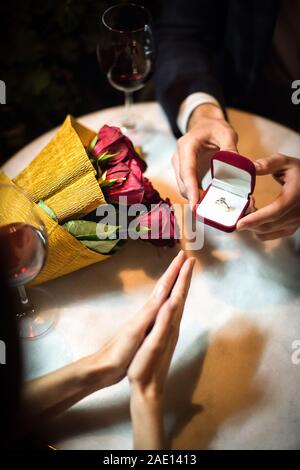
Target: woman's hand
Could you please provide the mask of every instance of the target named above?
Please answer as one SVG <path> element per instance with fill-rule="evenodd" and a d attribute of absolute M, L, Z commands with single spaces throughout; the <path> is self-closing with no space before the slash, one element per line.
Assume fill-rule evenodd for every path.
<path fill-rule="evenodd" d="M 63 411 L 86 396 L 100 389 L 116 383 L 125 377 L 129 366 L 148 333 L 152 328 L 157 316 L 165 304 L 180 271 L 186 260 L 186 256 L 182 250 L 171 264 L 156 286 L 150 298 L 141 310 L 121 328 L 115 336 L 96 352 L 56 371 L 25 383 L 22 391 L 23 425 L 33 427 L 40 424 L 42 420 L 47 419 Z"/>
<path fill-rule="evenodd" d="M 187 268 L 192 262 L 186 260 L 186 254 L 181 250 L 157 283 L 149 299 L 140 311 L 121 328 L 118 333 L 95 354 L 90 357 L 91 363 L 94 364 L 96 373 L 98 364 L 101 368 L 101 377 L 98 373 L 99 379 L 99 388 L 106 387 L 116 383 L 126 376 L 127 370 L 132 361 L 143 342 L 148 342 L 146 336 L 156 322 L 157 316 L 161 316 L 161 309 L 168 308 L 169 316 L 174 311 L 177 298 L 179 288 L 176 280 L 178 275 L 180 275 L 180 285 L 182 288 L 188 274 Z M 180 299 L 182 309 L 184 304 L 183 299 Z M 171 293 L 170 299 L 166 302 L 170 294 Z M 180 305 L 175 307 L 180 309 Z M 183 270 L 183 275 L 180 271 Z"/>
<path fill-rule="evenodd" d="M 278 197 L 270 204 L 246 216 L 239 221 L 237 226 L 238 230 L 249 230 L 254 232 L 260 240 L 264 241 L 292 235 L 300 226 L 300 159 L 286 156 L 281 154 L 274 154 L 267 158 L 254 161 L 256 168 L 257 175 L 263 175 L 272 174 L 275 180 L 282 184 L 282 189 Z"/>
<path fill-rule="evenodd" d="M 185 260 L 178 273 L 178 266 L 171 266 L 162 278 L 158 283 L 156 288 L 170 294 L 161 307 L 156 317 L 154 325 L 152 329 L 137 352 L 129 367 L 127 374 L 133 390 L 137 389 L 146 396 L 150 398 L 161 398 L 170 364 L 177 341 L 179 333 L 179 329 L 186 298 L 189 289 L 192 272 L 195 260 L 191 258 Z M 178 276 L 175 283 L 173 283 L 173 274 L 177 271 Z"/>
<path fill-rule="evenodd" d="M 134 433 L 135 448 L 159 449 L 164 447 L 163 414 L 163 394 L 167 376 L 179 333 L 180 324 L 189 287 L 195 259 L 187 259 L 182 263 L 183 259 L 181 256 L 181 264 L 172 264 L 156 286 L 156 291 L 161 291 L 167 299 L 160 308 L 152 329 L 137 352 L 128 369 L 128 376 L 131 386 L 131 410 Z M 174 284 L 174 274 L 177 278 Z"/>

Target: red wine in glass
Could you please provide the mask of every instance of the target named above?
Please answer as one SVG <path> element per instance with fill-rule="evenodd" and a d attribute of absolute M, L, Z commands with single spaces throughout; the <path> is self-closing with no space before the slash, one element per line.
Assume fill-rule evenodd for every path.
<path fill-rule="evenodd" d="M 124 50 L 117 54 L 113 63 L 107 73 L 107 77 L 111 85 L 118 90 L 131 93 L 140 89 L 145 85 L 151 74 L 152 68 L 152 62 L 151 57 L 146 57 L 144 50 L 140 45 L 133 41 L 133 44 L 127 44 Z"/>
<path fill-rule="evenodd" d="M 10 284 L 15 287 L 21 286 L 33 280 L 40 272 L 45 262 L 47 250 L 46 242 L 42 234 L 37 228 L 25 223 L 12 223 L 0 227 L 0 244 L 5 247 L 8 263 L 8 272 Z"/>
<path fill-rule="evenodd" d="M 122 73 L 122 70 L 115 69 L 108 73 L 108 79 L 112 86 L 122 91 L 126 91 L 131 92 L 137 91 L 142 88 L 143 88 L 149 76 L 149 73 L 147 69 L 151 69 L 151 65 L 149 65 L 144 73 L 134 72 L 136 73 Z"/>
<path fill-rule="evenodd" d="M 151 26 L 151 16 L 147 9 L 140 5 L 128 4 L 120 4 L 109 8 L 102 14 L 102 21 L 100 29 L 100 40 L 97 49 L 98 60 L 102 69 L 106 74 L 109 82 L 113 87 L 125 93 L 125 114 L 123 122 L 121 124 L 125 132 L 137 127 L 130 112 L 130 106 L 132 102 L 132 93 L 142 88 L 150 77 L 153 66 L 154 56 L 154 44 Z M 141 120 L 139 116 L 139 128 Z"/>

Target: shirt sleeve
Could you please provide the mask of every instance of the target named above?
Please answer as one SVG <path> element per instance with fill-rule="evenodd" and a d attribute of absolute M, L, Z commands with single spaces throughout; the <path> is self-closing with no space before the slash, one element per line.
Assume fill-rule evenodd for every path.
<path fill-rule="evenodd" d="M 209 104 L 207 103 L 213 104 L 221 108 L 220 102 L 211 95 L 207 93 L 201 92 L 196 92 L 191 94 L 181 103 L 177 117 L 177 126 L 182 134 L 186 133 L 187 129 L 188 122 L 191 115 L 195 108 L 203 104 Z"/>

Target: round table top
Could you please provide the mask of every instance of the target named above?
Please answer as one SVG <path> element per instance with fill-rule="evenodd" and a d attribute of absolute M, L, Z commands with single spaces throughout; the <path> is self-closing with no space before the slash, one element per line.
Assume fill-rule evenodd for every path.
<path fill-rule="evenodd" d="M 300 259 L 298 234 L 288 240 L 261 243 L 246 232 L 228 234 L 206 226 L 204 248 L 193 253 L 197 260 L 180 334 L 167 385 L 166 420 L 167 431 L 174 449 L 287 449 L 300 448 L 300 366 L 292 362 L 293 342 L 300 339 Z M 45 284 L 41 287 L 54 298 L 59 308 L 59 317 L 54 329 L 46 335 L 36 340 L 23 342 L 27 378 L 39 376 L 95 351 L 141 306 L 151 291 L 155 283 L 180 248 L 158 248 L 146 243 L 130 241 L 119 252 L 105 261 Z M 61 449 L 132 449 L 132 440 L 129 410 L 129 384 L 125 379 L 118 384 L 89 396 L 49 423 L 46 433 L 47 440 Z M 157 103 L 135 104 L 135 110 L 146 118 L 152 131 L 151 136 L 144 148 L 148 165 L 147 174 L 164 197 L 170 197 L 173 202 L 182 203 L 171 165 L 171 156 L 176 144 L 164 115 Z M 236 110 L 229 110 L 229 117 L 239 136 L 239 153 L 253 159 L 276 152 L 300 157 L 300 135 L 271 121 Z M 3 170 L 12 178 L 29 163 L 54 134 L 54 130 L 40 137 L 20 151 L 4 165 Z M 122 112 L 122 108 L 111 108 L 79 118 L 83 124 L 96 130 L 105 123 L 113 124 Z M 259 177 L 255 193 L 258 207 L 270 201 L 280 189 L 270 177 Z"/>

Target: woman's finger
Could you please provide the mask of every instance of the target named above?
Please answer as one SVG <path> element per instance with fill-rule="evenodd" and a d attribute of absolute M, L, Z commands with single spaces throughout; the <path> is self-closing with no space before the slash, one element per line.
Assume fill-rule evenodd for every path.
<path fill-rule="evenodd" d="M 173 333 L 177 333 L 182 315 L 186 298 L 189 290 L 192 273 L 195 261 L 195 258 L 188 258 L 185 262 L 181 269 L 169 299 L 164 304 L 161 308 L 154 325 L 149 335 L 146 339 L 148 344 L 154 342 L 157 344 L 163 344 L 164 340 L 168 338 L 171 333 L 170 329 L 173 328 Z"/>
<path fill-rule="evenodd" d="M 171 263 L 168 268 L 158 281 L 155 287 L 152 295 L 150 301 L 154 299 L 159 301 L 161 305 L 167 298 L 170 294 L 181 268 L 186 260 L 186 256 L 185 251 L 181 250 Z"/>
<path fill-rule="evenodd" d="M 190 258 L 186 260 L 179 274 L 170 296 L 171 304 L 176 306 L 181 316 L 185 302 L 189 289 L 193 270 L 195 263 L 195 258 Z"/>
<path fill-rule="evenodd" d="M 192 273 L 195 261 L 194 258 L 187 259 L 180 271 L 176 285 L 175 295 L 171 296 L 163 305 L 160 309 L 152 329 L 145 339 L 139 351 L 142 351 L 148 348 L 152 348 L 154 346 L 163 345 L 170 335 L 170 328 L 174 330 L 178 331 L 184 305 L 185 300 L 189 289 Z M 178 318 L 176 317 L 177 311 L 179 311 Z"/>
<path fill-rule="evenodd" d="M 147 332 L 152 325 L 161 307 L 168 297 L 180 270 L 186 258 L 185 251 L 181 250 L 171 263 L 165 272 L 158 281 L 150 298 L 143 307 L 127 324 L 129 330 L 132 336 L 140 335 L 143 339 L 145 333 Z"/>

